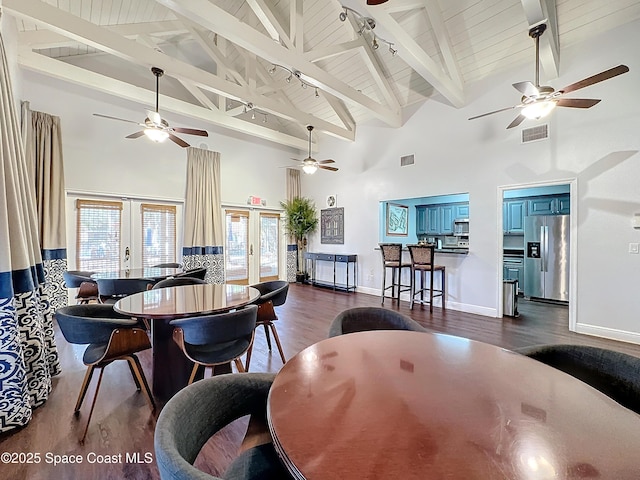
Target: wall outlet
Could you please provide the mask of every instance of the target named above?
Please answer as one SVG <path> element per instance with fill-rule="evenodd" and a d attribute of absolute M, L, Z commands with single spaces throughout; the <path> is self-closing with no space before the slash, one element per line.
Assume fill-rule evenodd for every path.
<path fill-rule="evenodd" d="M 629 243 L 629 253 L 632 254 L 639 254 L 640 252 L 639 247 L 639 243 Z"/>

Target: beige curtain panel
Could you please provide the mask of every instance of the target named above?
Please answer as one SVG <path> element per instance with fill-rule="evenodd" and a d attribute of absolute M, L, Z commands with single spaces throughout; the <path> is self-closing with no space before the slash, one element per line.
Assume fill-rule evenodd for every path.
<path fill-rule="evenodd" d="M 289 202 L 294 198 L 301 197 L 301 184 L 300 169 L 295 169 L 289 168 L 285 171 L 287 172 L 286 179 L 286 197 Z"/>
<path fill-rule="evenodd" d="M 223 223 L 221 207 L 220 178 L 220 153 L 192 147 L 187 149 L 187 176 L 185 210 L 184 247 L 202 249 L 202 253 L 209 247 L 221 247 L 223 243 Z"/>

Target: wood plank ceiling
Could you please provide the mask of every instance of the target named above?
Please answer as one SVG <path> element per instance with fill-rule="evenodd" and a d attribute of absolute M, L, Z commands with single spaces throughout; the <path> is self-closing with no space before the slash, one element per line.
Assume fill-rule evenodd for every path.
<path fill-rule="evenodd" d="M 455 108 L 465 105 L 465 86 L 533 60 L 533 43 L 527 34 L 529 26 L 546 18 L 550 28 L 541 41 L 541 58 L 546 80 L 558 76 L 560 44 L 563 48 L 640 17 L 640 0 L 399 0 L 391 0 L 379 6 L 367 6 L 363 0 L 264 0 L 2 0 L 3 11 L 16 17 L 19 31 L 19 62 L 22 67 L 137 102 L 151 109 L 154 103 L 155 80 L 149 69 L 154 65 L 166 70 L 161 83 L 160 109 L 193 118 L 193 127 L 204 128 L 210 123 L 305 151 L 307 146 L 306 125 L 314 125 L 317 131 L 354 141 L 357 125 L 375 120 L 394 128 L 402 125 L 402 109 L 422 101 L 441 101 Z M 363 19 L 368 17 L 375 21 L 374 30 Z M 341 21 L 341 13 L 347 13 L 346 21 Z"/>

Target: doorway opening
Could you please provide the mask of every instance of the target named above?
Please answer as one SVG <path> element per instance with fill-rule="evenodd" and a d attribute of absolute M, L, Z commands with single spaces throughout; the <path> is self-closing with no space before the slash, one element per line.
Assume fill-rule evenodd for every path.
<path fill-rule="evenodd" d="M 499 220 L 498 224 L 499 266 L 499 316 L 514 313 L 504 309 L 512 305 L 511 299 L 504 296 L 515 293 L 520 301 L 544 301 L 568 306 L 569 330 L 575 331 L 576 319 L 575 311 L 576 287 L 576 239 L 577 222 L 576 179 L 550 182 L 514 185 L 499 187 Z"/>

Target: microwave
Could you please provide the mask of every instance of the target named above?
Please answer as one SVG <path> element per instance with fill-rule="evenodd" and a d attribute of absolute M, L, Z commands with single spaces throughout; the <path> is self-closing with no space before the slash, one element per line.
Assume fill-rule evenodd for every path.
<path fill-rule="evenodd" d="M 469 220 L 467 219 L 459 219 L 454 221 L 454 232 L 453 230 L 454 235 L 459 236 L 468 236 L 469 234 Z"/>

